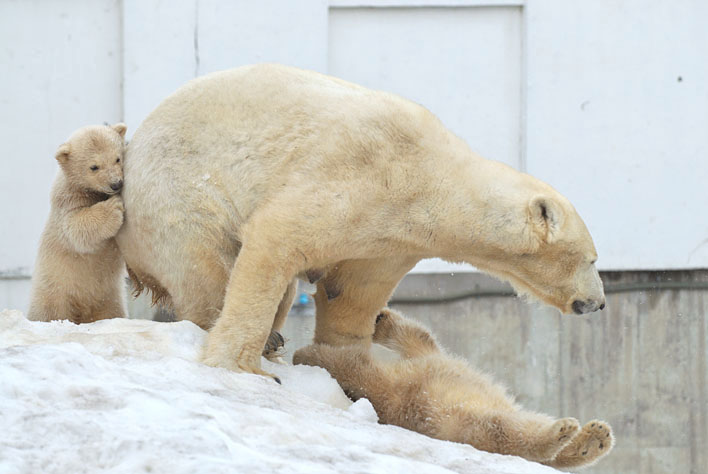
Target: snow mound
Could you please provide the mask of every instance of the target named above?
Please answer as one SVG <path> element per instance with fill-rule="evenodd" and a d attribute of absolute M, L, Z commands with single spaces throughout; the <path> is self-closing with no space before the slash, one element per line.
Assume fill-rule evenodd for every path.
<path fill-rule="evenodd" d="M 138 320 L 116 319 L 81 325 L 64 322 L 30 322 L 18 311 L 0 311 L 0 473 L 90 473 L 106 471 L 118 473 L 210 473 L 214 472 L 351 473 L 550 473 L 556 470 L 518 458 L 481 452 L 465 445 L 436 440 L 393 426 L 379 425 L 372 405 L 365 399 L 352 404 L 327 372 L 319 368 L 272 364 L 264 360 L 264 368 L 280 376 L 283 386 L 265 378 L 208 367 L 196 362 L 206 333 L 190 322 L 164 323 Z"/>

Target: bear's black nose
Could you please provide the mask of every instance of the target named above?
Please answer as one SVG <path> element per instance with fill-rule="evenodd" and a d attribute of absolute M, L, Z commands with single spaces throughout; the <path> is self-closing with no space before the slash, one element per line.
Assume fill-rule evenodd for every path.
<path fill-rule="evenodd" d="M 117 191 L 121 189 L 123 185 L 123 181 L 122 180 L 114 183 L 111 183 L 110 186 L 112 190 Z"/>
<path fill-rule="evenodd" d="M 572 305 L 573 311 L 577 314 L 582 314 L 604 309 L 605 305 L 604 300 L 602 303 L 592 300 L 583 301 L 579 300 L 575 300 Z"/>

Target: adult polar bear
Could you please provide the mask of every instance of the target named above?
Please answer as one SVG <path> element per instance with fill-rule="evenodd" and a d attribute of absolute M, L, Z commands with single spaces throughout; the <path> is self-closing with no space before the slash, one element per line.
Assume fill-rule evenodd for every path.
<path fill-rule="evenodd" d="M 161 296 L 168 296 L 178 316 L 210 329 L 202 360 L 209 365 L 262 374 L 259 357 L 272 327 L 279 330 L 291 305 L 298 275 L 317 280 L 315 341 L 338 345 L 370 342 L 377 313 L 384 306 L 401 278 L 421 259 L 431 257 L 466 262 L 511 282 L 518 291 L 530 294 L 566 313 L 596 311 L 604 306 L 604 292 L 595 265 L 596 253 L 590 234 L 570 203 L 547 184 L 502 164 L 479 157 L 425 108 L 392 94 L 374 91 L 320 74 L 278 65 L 256 65 L 215 73 L 191 81 L 161 103 L 138 128 L 126 151 L 124 188 L 125 224 L 115 239 L 134 277 Z"/>

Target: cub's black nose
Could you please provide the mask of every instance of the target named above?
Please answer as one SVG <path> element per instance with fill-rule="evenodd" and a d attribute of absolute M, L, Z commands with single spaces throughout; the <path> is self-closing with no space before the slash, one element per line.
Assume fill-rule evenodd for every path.
<path fill-rule="evenodd" d="M 118 191 L 122 188 L 123 184 L 123 182 L 122 180 L 114 183 L 112 183 L 110 184 L 110 188 L 114 191 Z"/>

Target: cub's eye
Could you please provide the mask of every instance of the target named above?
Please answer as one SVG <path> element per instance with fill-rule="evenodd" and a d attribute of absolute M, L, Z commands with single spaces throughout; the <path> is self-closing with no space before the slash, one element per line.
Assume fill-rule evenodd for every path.
<path fill-rule="evenodd" d="M 120 162 L 120 157 L 118 157 L 115 162 L 118 163 Z"/>
<path fill-rule="evenodd" d="M 92 165 L 90 168 L 91 171 L 96 171 L 100 168 L 96 165 Z"/>

